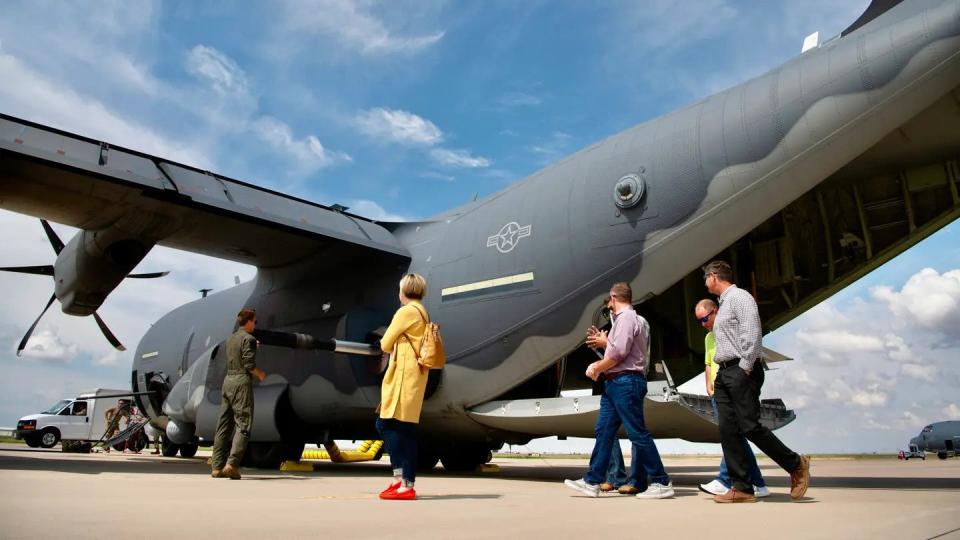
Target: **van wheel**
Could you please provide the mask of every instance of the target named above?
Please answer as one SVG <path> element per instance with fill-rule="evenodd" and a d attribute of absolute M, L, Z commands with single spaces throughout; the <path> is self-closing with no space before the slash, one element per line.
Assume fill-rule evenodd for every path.
<path fill-rule="evenodd" d="M 190 458 L 195 456 L 198 450 L 198 444 L 185 444 L 179 446 L 179 452 L 180 456 L 186 458 Z"/>
<path fill-rule="evenodd" d="M 55 446 L 60 440 L 60 434 L 58 430 L 54 428 L 47 428 L 41 432 L 39 444 L 42 448 L 51 448 Z"/>
<path fill-rule="evenodd" d="M 25 436 L 24 440 L 27 445 L 32 448 L 36 448 L 40 447 L 40 436 L 36 435 Z"/>

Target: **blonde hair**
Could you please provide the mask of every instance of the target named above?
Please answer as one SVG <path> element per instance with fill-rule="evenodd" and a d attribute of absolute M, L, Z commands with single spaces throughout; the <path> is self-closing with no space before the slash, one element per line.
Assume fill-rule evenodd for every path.
<path fill-rule="evenodd" d="M 400 292 L 409 299 L 415 300 L 419 300 L 425 297 L 427 293 L 427 285 L 426 280 L 420 275 L 415 273 L 411 273 L 403 276 L 399 284 Z"/>

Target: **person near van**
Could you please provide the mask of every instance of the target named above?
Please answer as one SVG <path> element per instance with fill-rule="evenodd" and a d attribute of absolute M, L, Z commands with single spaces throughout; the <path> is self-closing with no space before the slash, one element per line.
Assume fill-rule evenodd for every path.
<path fill-rule="evenodd" d="M 718 305 L 711 299 L 704 299 L 697 303 L 694 309 L 695 318 L 707 331 L 704 342 L 705 352 L 705 380 L 707 393 L 710 398 L 715 416 L 719 417 L 714 391 L 714 384 L 718 370 L 718 366 L 714 360 L 716 346 L 713 331 Z M 754 488 L 754 495 L 758 498 L 768 497 L 770 493 L 748 441 L 744 438 L 742 439 L 747 454 L 750 478 Z M 725 459 L 721 458 L 719 472 L 716 478 L 710 482 L 699 486 L 699 490 L 712 495 L 723 495 L 730 489 L 732 485 Z"/>
<path fill-rule="evenodd" d="M 419 351 L 429 318 L 421 302 L 427 292 L 427 283 L 422 276 L 412 273 L 404 275 L 399 284 L 399 299 L 401 304 L 380 342 L 381 351 L 391 354 L 381 389 L 381 400 L 376 427 L 381 434 L 390 456 L 393 478 L 388 487 L 380 493 L 380 498 L 390 500 L 416 500 L 415 484 L 417 461 L 417 431 L 430 368 L 419 364 Z"/>
<path fill-rule="evenodd" d="M 650 483 L 646 490 L 636 495 L 640 499 L 659 499 L 673 497 L 674 491 L 655 444 L 644 422 L 643 403 L 647 390 L 646 374 L 648 364 L 650 331 L 648 322 L 634 311 L 632 303 L 632 290 L 628 284 L 620 282 L 613 285 L 610 291 L 610 308 L 613 315 L 613 323 L 608 336 L 593 328 L 588 332 L 587 345 L 594 348 L 605 348 L 604 358 L 591 364 L 586 371 L 587 377 L 595 381 L 603 376 L 605 383 L 595 428 L 596 440 L 590 461 L 589 472 L 580 480 L 565 480 L 566 486 L 591 497 L 599 497 L 599 484 L 604 480 L 618 430 L 623 425 L 633 445 L 634 459 L 643 468 Z"/>
<path fill-rule="evenodd" d="M 226 340 L 226 372 L 221 392 L 221 404 L 218 423 L 215 436 L 211 462 L 213 478 L 241 479 L 239 468 L 249 440 L 254 406 L 252 390 L 252 378 L 256 377 L 262 382 L 267 376 L 256 364 L 256 358 L 258 343 L 252 334 L 256 325 L 256 314 L 253 309 L 243 308 L 237 315 L 238 330 Z"/>
<path fill-rule="evenodd" d="M 732 267 L 724 261 L 712 261 L 703 267 L 705 288 L 720 299 L 713 330 L 716 343 L 715 360 L 718 366 L 718 372 L 714 385 L 714 393 L 717 404 L 721 444 L 733 485 L 729 492 L 713 497 L 717 503 L 748 503 L 757 501 L 750 478 L 748 460 L 742 441 L 745 437 L 790 474 L 792 499 L 797 500 L 803 497 L 809 485 L 809 457 L 798 454 L 786 446 L 760 420 L 760 393 L 765 377 L 761 359 L 762 343 L 762 328 L 757 304 L 752 295 L 734 284 Z"/>

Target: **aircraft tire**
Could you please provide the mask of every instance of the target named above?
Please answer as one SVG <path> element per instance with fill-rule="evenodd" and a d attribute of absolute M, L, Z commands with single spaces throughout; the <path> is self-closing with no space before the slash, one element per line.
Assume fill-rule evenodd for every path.
<path fill-rule="evenodd" d="M 417 471 L 429 471 L 435 468 L 438 463 L 439 463 L 440 459 L 439 455 L 435 452 L 424 448 L 418 448 L 417 459 Z"/>
<path fill-rule="evenodd" d="M 198 444 L 194 443 L 179 445 L 179 453 L 181 457 L 186 458 L 191 458 L 195 456 L 198 450 Z"/>
<path fill-rule="evenodd" d="M 937 453 L 937 457 L 942 460 L 946 460 L 948 456 L 946 451 L 938 451 Z"/>
<path fill-rule="evenodd" d="M 249 442 L 242 464 L 249 467 L 264 469 L 279 469 L 280 465 L 286 460 L 299 461 L 303 454 L 304 443 L 294 443 L 293 442 Z"/>
<path fill-rule="evenodd" d="M 465 448 L 453 449 L 440 458 L 445 470 L 455 472 L 463 472 L 472 471 L 480 465 L 487 463 L 492 459 L 492 453 L 489 449 L 480 447 L 474 448 Z"/>
<path fill-rule="evenodd" d="M 39 444 L 41 448 L 53 448 L 60 440 L 60 432 L 55 428 L 46 428 L 41 432 Z"/>
<path fill-rule="evenodd" d="M 175 444 L 171 442 L 164 437 L 161 443 L 161 447 L 162 455 L 166 457 L 172 457 L 176 456 L 179 450 L 180 445 Z"/>

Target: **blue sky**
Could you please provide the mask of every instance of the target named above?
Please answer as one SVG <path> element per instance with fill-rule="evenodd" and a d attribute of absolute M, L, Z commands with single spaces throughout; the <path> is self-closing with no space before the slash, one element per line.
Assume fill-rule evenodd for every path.
<path fill-rule="evenodd" d="M 834 36 L 861 13 L 868 1 L 738 2 L 715 0 L 620 2 L 368 2 L 292 0 L 238 5 L 224 2 L 101 2 L 95 8 L 80 2 L 6 2 L 0 26 L 0 111 L 170 158 L 326 204 L 341 203 L 361 214 L 380 219 L 422 218 L 494 192 L 589 144 L 757 75 L 798 54 L 807 33 Z M 956 225 L 884 266 L 812 312 L 770 336 L 769 342 L 798 360 L 770 377 L 767 391 L 804 402 L 800 421 L 782 432 L 793 443 L 831 451 L 896 448 L 925 423 L 960 413 L 941 380 L 957 380 L 957 367 L 938 363 L 936 378 L 919 368 L 920 380 L 896 370 L 897 384 L 882 388 L 875 382 L 833 391 L 834 402 L 802 381 L 841 376 L 835 352 L 827 366 L 809 360 L 811 337 L 825 317 L 850 317 L 871 305 L 888 324 L 878 339 L 889 345 L 888 333 L 903 339 L 917 363 L 957 351 L 926 315 L 891 308 L 890 298 L 915 298 L 906 285 L 928 265 L 949 286 L 960 263 Z M 47 279 L 28 276 L 0 276 L 6 295 L 0 320 L 0 362 L 7 374 L 0 383 L 0 426 L 49 402 L 88 387 L 127 384 L 131 357 L 109 351 L 90 319 L 74 319 L 51 310 L 40 325 L 32 354 L 18 360 L 12 350 L 51 290 Z M 150 283 L 123 283 L 100 312 L 131 349 L 150 323 L 204 287 L 222 288 L 253 275 L 253 268 L 157 248 L 140 269 L 174 269 L 170 277 Z M 0 213 L 3 264 L 45 264 L 54 258 L 36 221 L 5 212 Z M 867 340 L 858 350 L 838 349 L 853 361 L 856 355 L 903 350 Z M 878 420 L 896 413 L 896 429 L 865 429 L 867 414 Z M 934 387 L 927 397 L 902 401 L 896 388 L 906 384 L 915 397 L 921 384 Z M 825 424 L 846 436 L 809 439 Z M 917 290 L 940 287 L 932 275 L 922 275 Z M 584 443 L 541 443 L 534 448 L 580 448 Z M 665 449 L 700 448 L 667 441 Z M 851 335 L 873 330 L 850 324 Z"/>

